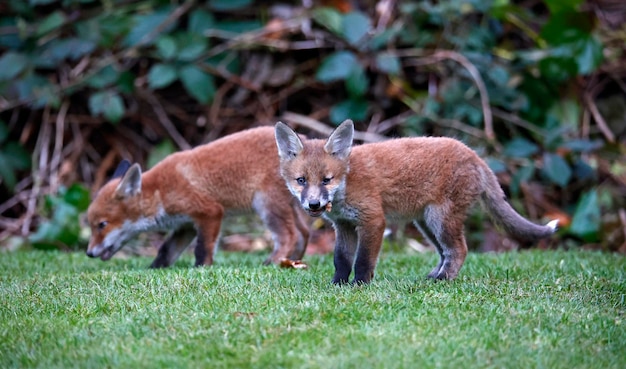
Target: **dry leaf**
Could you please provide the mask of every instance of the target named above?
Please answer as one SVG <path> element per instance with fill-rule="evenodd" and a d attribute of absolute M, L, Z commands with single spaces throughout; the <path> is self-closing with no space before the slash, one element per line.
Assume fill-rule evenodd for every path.
<path fill-rule="evenodd" d="M 280 267 L 284 268 L 301 269 L 305 269 L 309 266 L 300 260 L 281 259 L 280 263 Z"/>

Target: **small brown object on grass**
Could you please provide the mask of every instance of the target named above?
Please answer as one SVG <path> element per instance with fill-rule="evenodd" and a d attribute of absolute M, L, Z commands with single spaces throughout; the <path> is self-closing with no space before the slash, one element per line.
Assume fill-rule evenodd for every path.
<path fill-rule="evenodd" d="M 308 265 L 303 262 L 304 261 L 298 260 L 294 260 L 286 259 L 287 258 L 280 260 L 280 267 L 285 268 L 300 269 L 304 269 L 308 268 Z"/>

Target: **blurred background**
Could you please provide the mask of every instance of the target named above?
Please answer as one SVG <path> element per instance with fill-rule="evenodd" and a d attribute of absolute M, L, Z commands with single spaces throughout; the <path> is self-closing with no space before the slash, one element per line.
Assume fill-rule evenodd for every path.
<path fill-rule="evenodd" d="M 170 153 L 203 144 L 239 130 L 283 121 L 310 137 L 324 137 L 345 118 L 355 120 L 359 143 L 394 137 L 422 135 L 449 136 L 464 141 L 488 161 L 516 210 L 537 223 L 559 218 L 561 228 L 555 237 L 528 246 L 495 232 L 478 206 L 465 225 L 470 250 L 501 251 L 532 247 L 577 249 L 581 248 L 626 253 L 626 3 L 622 0 L 475 0 L 356 1 L 146 0 L 11 0 L 0 2 L 0 249 L 7 250 L 29 248 L 85 251 L 89 233 L 83 218 L 93 193 L 104 184 L 123 157 L 149 168 Z M 269 241 L 255 216 L 227 219 L 222 249 L 264 250 Z M 424 250 L 414 228 L 392 224 L 387 248 Z M 318 220 L 310 252 L 332 251 L 332 229 Z M 126 250 L 131 253 L 154 253 L 162 236 L 147 234 Z"/>

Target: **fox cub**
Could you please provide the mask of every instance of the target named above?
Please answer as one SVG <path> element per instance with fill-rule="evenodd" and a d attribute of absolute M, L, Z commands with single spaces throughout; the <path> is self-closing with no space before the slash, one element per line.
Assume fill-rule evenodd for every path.
<path fill-rule="evenodd" d="M 440 137 L 402 138 L 352 147 L 354 129 L 352 121 L 348 120 L 337 127 L 327 140 L 301 140 L 291 128 L 280 122 L 275 125 L 275 136 L 280 158 L 280 172 L 290 191 L 299 201 L 301 206 L 310 216 L 317 217 L 323 215 L 333 222 L 336 234 L 334 258 L 335 272 L 333 283 L 346 284 L 354 267 L 354 284 L 368 283 L 372 280 L 380 251 L 387 219 L 411 221 L 436 248 L 441 260 L 428 276 L 435 279 L 455 279 L 466 258 L 467 248 L 463 232 L 463 225 L 468 208 L 478 199 L 482 200 L 494 220 L 513 236 L 531 240 L 547 237 L 556 231 L 557 222 L 553 221 L 544 226 L 534 224 L 522 217 L 508 204 L 495 176 L 487 165 L 474 151 L 455 139 Z"/>
<path fill-rule="evenodd" d="M 274 247 L 265 264 L 278 263 L 285 258 L 297 260 L 303 257 L 308 242 L 309 230 L 304 216 L 280 177 L 278 155 L 274 141 L 274 131 L 272 127 L 262 127 L 239 132 L 193 149 L 172 154 L 143 174 L 138 164 L 122 162 L 111 180 L 101 188 L 88 208 L 87 217 L 92 233 L 87 252 L 88 256 L 107 260 L 120 250 L 126 241 L 140 232 L 176 229 L 186 224 L 193 223 L 197 231 L 197 243 L 195 249 L 196 266 L 212 264 L 215 246 L 219 235 L 222 218 L 227 211 L 255 210 L 273 235 Z M 166 267 L 172 265 L 186 247 L 186 243 L 165 242 L 150 267 Z"/>

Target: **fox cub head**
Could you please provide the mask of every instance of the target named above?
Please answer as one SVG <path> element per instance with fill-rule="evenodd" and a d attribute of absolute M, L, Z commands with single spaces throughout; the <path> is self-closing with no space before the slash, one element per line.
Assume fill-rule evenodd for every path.
<path fill-rule="evenodd" d="M 307 140 L 303 142 L 294 131 L 282 122 L 278 122 L 275 127 L 275 134 L 280 160 L 280 171 L 290 191 L 300 202 L 304 210 L 311 216 L 318 217 L 322 215 L 325 210 L 330 211 L 334 195 L 343 196 L 346 177 L 349 170 L 349 158 L 351 150 L 354 132 L 354 127 L 351 120 L 346 120 L 332 133 L 327 141 L 319 140 Z"/>
<path fill-rule="evenodd" d="M 87 210 L 87 218 L 91 231 L 91 235 L 87 252 L 88 257 L 99 257 L 103 260 L 108 260 L 118 251 L 122 248 L 123 244 L 137 233 L 138 223 L 142 218 L 140 212 L 141 206 L 139 206 L 141 189 L 141 170 L 138 164 L 131 165 L 128 161 L 124 160 L 118 166 L 111 180 L 100 189 Z"/>

